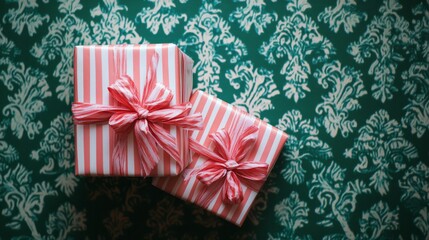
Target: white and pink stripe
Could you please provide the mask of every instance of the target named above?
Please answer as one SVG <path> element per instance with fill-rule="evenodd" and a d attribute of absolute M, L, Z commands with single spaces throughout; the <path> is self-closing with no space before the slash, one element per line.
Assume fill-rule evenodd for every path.
<path fill-rule="evenodd" d="M 222 101 L 201 91 L 195 91 L 191 98 L 191 102 L 193 105 L 192 112 L 201 112 L 203 117 L 203 129 L 199 131 L 193 131 L 191 138 L 203 145 L 210 148 L 211 141 L 209 138 L 210 133 L 215 132 L 220 129 L 229 127 L 232 123 L 233 117 L 246 118 L 250 118 L 259 129 L 255 147 L 247 157 L 248 161 L 264 162 L 269 164 L 268 172 L 270 172 L 276 161 L 287 139 L 287 135 L 283 132 L 260 120 L 255 118 Z M 223 203 L 220 194 L 217 194 L 209 205 L 208 210 L 225 219 L 239 226 L 242 225 L 255 199 L 257 192 L 248 188 L 243 184 L 243 191 L 244 199 L 240 204 L 234 205 L 227 205 Z M 196 197 L 204 185 L 193 177 L 187 182 L 185 182 L 183 176 L 175 176 L 177 177 L 159 178 L 154 178 L 153 185 L 175 196 L 191 202 L 196 203 Z M 188 166 L 187 170 L 192 170 L 200 166 L 205 162 L 205 158 L 196 154 L 192 154 L 192 161 Z"/>
<path fill-rule="evenodd" d="M 142 45 L 104 46 L 75 46 L 74 64 L 75 68 L 75 102 L 93 103 L 111 105 L 116 105 L 106 88 L 115 82 L 117 76 L 116 71 L 115 50 L 123 50 L 126 63 L 124 72 L 133 79 L 141 97 L 146 79 L 147 67 L 154 53 L 158 53 L 159 61 L 156 71 L 157 81 L 173 91 L 174 97 L 171 104 L 179 104 L 189 101 L 192 87 L 192 74 L 185 74 L 184 69 L 192 69 L 193 61 L 183 53 L 173 44 L 146 44 Z M 110 162 L 114 146 L 115 132 L 106 124 L 75 125 L 76 161 L 76 175 L 102 175 L 109 176 L 114 175 L 111 171 Z M 129 134 L 127 145 L 127 157 L 126 176 L 142 176 L 142 172 L 138 151 L 133 134 Z M 182 170 L 178 164 L 166 153 L 161 150 L 157 153 L 162 157 L 159 165 L 151 172 L 150 176 L 174 176 L 179 174 Z M 163 126 L 167 131 L 178 140 L 180 159 L 189 159 L 189 151 L 187 145 L 187 131 L 173 126 Z M 187 160 L 184 165 L 188 164 Z"/>

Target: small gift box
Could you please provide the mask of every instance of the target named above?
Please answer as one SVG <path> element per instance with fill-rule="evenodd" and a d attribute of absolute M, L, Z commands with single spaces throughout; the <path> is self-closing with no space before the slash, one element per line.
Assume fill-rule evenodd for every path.
<path fill-rule="evenodd" d="M 199 125 L 202 117 L 195 114 L 189 115 L 192 105 L 188 102 L 192 89 L 192 73 L 193 61 L 172 44 L 146 44 L 142 45 L 96 46 L 75 46 L 74 66 L 75 74 L 75 101 L 72 107 L 73 116 L 75 123 L 76 165 L 75 170 L 77 175 L 126 176 L 171 176 L 178 175 L 189 162 L 188 134 L 186 128 L 193 128 Z"/>
<path fill-rule="evenodd" d="M 191 162 L 181 175 L 174 177 L 161 177 L 153 179 L 153 185 L 173 195 L 200 206 L 237 225 L 242 225 L 257 194 L 275 163 L 287 138 L 285 133 L 266 123 L 212 96 L 197 90 L 190 99 L 193 106 L 191 112 L 201 112 L 203 117 L 203 125 L 202 130 L 193 131 L 190 137 Z"/>

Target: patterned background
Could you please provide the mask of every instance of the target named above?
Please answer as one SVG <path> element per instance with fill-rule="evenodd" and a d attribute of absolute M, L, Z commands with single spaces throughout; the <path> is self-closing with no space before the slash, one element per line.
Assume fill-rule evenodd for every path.
<path fill-rule="evenodd" d="M 1 239 L 81 239 L 87 236 L 91 239 L 301 239 L 429 239 L 429 1 L 389 0 L 234 0 L 221 4 L 216 1 L 148 1 L 124 3 L 120 0 L 87 1 L 59 0 L 1 0 L 0 19 L 0 231 Z M 282 155 L 260 194 L 253 209 L 243 227 L 239 228 L 204 211 L 151 187 L 149 179 L 75 177 L 74 172 L 73 126 L 70 109 L 73 93 L 73 46 L 87 44 L 146 43 L 173 42 L 195 60 L 194 75 L 195 87 L 215 95 L 246 110 L 287 132 L 290 136 Z"/>

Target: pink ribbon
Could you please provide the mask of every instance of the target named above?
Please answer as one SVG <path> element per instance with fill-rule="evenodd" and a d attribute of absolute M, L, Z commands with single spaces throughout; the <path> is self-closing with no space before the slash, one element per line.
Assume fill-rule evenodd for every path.
<path fill-rule="evenodd" d="M 230 132 L 223 129 L 211 134 L 210 137 L 213 141 L 214 145 L 214 149 L 212 150 L 200 144 L 194 140 L 190 138 L 190 148 L 197 153 L 207 158 L 207 160 L 203 166 L 185 173 L 185 181 L 189 180 L 191 176 L 195 176 L 199 181 L 205 185 L 205 189 L 197 197 L 197 201 L 207 207 L 210 202 L 219 191 L 221 192 L 222 201 L 227 204 L 239 204 L 243 199 L 242 182 L 251 189 L 257 191 L 267 176 L 268 168 L 268 164 L 259 162 L 250 161 L 246 161 L 247 154 L 254 148 L 258 133 L 258 129 L 256 126 L 247 124 L 242 122 L 234 123 Z"/>
<path fill-rule="evenodd" d="M 147 79 L 141 101 L 139 100 L 138 93 L 133 81 L 128 75 L 122 74 L 113 84 L 108 87 L 108 91 L 117 102 L 119 106 L 110 106 L 98 104 L 77 102 L 72 104 L 72 110 L 76 124 L 90 124 L 103 123 L 107 122 L 112 127 L 116 134 L 115 145 L 111 159 L 111 170 L 117 174 L 124 174 L 126 167 L 127 135 L 133 131 L 137 146 L 143 172 L 146 176 L 151 172 L 160 160 L 158 153 L 158 147 L 160 147 L 166 152 L 183 168 L 183 163 L 180 157 L 177 145 L 176 140 L 162 125 L 172 125 L 185 128 L 193 129 L 197 129 L 201 127 L 202 118 L 200 113 L 189 115 L 192 105 L 190 102 L 181 105 L 169 106 L 173 96 L 173 92 L 162 84 L 156 82 L 156 68 L 158 60 L 157 53 L 152 57 L 152 63 L 148 65 Z"/>

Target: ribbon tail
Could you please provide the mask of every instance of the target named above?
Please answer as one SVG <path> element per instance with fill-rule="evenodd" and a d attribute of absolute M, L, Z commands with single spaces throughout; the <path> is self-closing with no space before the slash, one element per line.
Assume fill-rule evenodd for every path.
<path fill-rule="evenodd" d="M 151 131 L 154 139 L 159 146 L 165 151 L 179 164 L 181 170 L 184 166 L 184 160 L 180 158 L 180 156 L 177 144 L 176 139 L 171 135 L 163 128 L 157 124 L 156 124 L 149 122 L 149 131 Z"/>
<path fill-rule="evenodd" d="M 180 125 L 184 128 L 189 129 L 199 130 L 202 129 L 203 125 L 202 114 L 200 113 L 196 113 L 194 114 L 188 115 L 183 119 L 183 123 Z"/>
<path fill-rule="evenodd" d="M 181 127 L 185 129 L 189 129 L 198 130 L 202 129 L 202 117 L 201 113 L 196 113 L 194 114 L 185 116 L 181 118 L 174 119 L 169 121 L 163 122 L 165 124 L 170 124 L 175 125 L 179 127 Z"/>
<path fill-rule="evenodd" d="M 226 161 L 221 157 L 215 153 L 211 150 L 197 142 L 194 139 L 190 138 L 189 139 L 189 147 L 196 153 L 205 157 L 206 157 L 211 160 L 216 162 L 223 163 Z"/>
<path fill-rule="evenodd" d="M 182 177 L 186 182 L 190 180 L 191 178 L 196 177 L 196 176 L 204 167 L 208 165 L 207 161 L 204 165 L 197 168 L 192 169 L 188 169 L 188 168 L 183 170 L 181 174 Z"/>
<path fill-rule="evenodd" d="M 232 172 L 228 172 L 226 178 L 222 187 L 222 201 L 227 204 L 236 204 L 240 203 L 243 199 L 243 193 L 242 189 L 241 184 L 237 176 Z"/>
<path fill-rule="evenodd" d="M 188 103 L 184 105 L 178 105 L 167 108 L 156 110 L 151 112 L 150 117 L 153 121 L 158 121 L 164 123 L 162 124 L 176 125 L 183 128 L 192 129 L 202 129 L 202 117 L 201 113 L 189 114 L 192 107 L 192 103 Z"/>
<path fill-rule="evenodd" d="M 158 163 L 160 159 L 158 153 L 158 149 L 156 139 L 153 135 L 148 128 L 147 121 L 139 120 L 135 125 L 134 135 L 137 145 L 139 155 L 141 162 L 140 162 L 144 176 L 148 176 Z"/>
<path fill-rule="evenodd" d="M 216 195 L 222 187 L 223 185 L 223 181 L 217 181 L 212 184 L 208 186 L 206 185 L 204 185 L 202 191 L 198 195 L 196 199 L 196 203 L 200 204 L 202 207 L 206 208 L 210 205 L 211 201 L 215 198 Z"/>
<path fill-rule="evenodd" d="M 76 124 L 89 124 L 100 123 L 108 121 L 111 116 L 115 113 L 119 111 L 123 111 L 127 110 L 126 108 L 117 106 L 107 106 L 107 105 L 87 103 L 76 102 L 72 104 L 73 119 Z"/>
<path fill-rule="evenodd" d="M 117 134 L 116 137 L 115 142 L 115 146 L 113 150 L 113 156 L 112 156 L 110 165 L 111 167 L 111 173 L 112 171 L 114 175 L 124 175 L 126 168 L 126 157 L 127 139 L 127 135 L 125 134 Z"/>
<path fill-rule="evenodd" d="M 240 163 L 240 165 L 235 171 L 235 173 L 242 183 L 249 187 L 251 189 L 258 192 L 263 183 L 266 179 L 268 174 L 268 164 L 266 163 L 254 162 L 246 162 L 244 163 Z"/>

